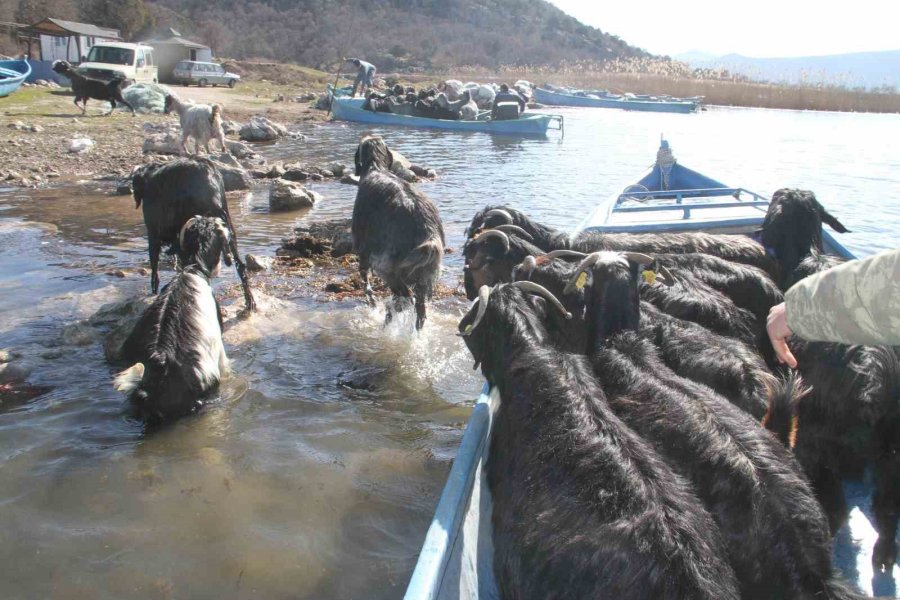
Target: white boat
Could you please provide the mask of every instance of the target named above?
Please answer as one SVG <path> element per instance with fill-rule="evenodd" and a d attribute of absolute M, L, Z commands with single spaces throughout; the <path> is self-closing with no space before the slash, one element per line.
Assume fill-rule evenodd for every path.
<path fill-rule="evenodd" d="M 499 398 L 485 384 L 473 410 L 406 592 L 404 600 L 494 600 L 500 597 L 493 571 L 493 553 L 491 519 L 491 496 L 485 470 L 489 450 L 492 420 Z M 684 167 L 674 170 L 679 179 L 663 174 L 658 163 L 634 184 L 600 205 L 578 229 L 636 232 L 700 230 L 751 234 L 761 226 L 769 201 L 763 196 L 745 189 L 731 187 Z M 834 561 L 841 573 L 866 593 L 880 597 L 896 597 L 900 586 L 900 567 L 895 566 L 890 574 L 874 574 L 871 563 L 872 549 L 877 535 L 872 524 L 870 486 L 857 482 L 845 482 L 845 495 L 851 510 L 849 522 L 835 537 Z M 856 258 L 823 229 L 823 240 L 826 251 L 851 259 Z M 662 153 L 667 159 L 669 146 L 663 140 Z M 633 206 L 644 208 L 639 211 L 622 210 Z M 687 181 L 698 187 L 683 188 Z M 646 219 L 643 223 L 632 215 Z"/>

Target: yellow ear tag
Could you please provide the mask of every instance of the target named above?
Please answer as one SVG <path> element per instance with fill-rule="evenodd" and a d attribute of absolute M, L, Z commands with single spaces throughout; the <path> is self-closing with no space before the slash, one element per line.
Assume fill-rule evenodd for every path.
<path fill-rule="evenodd" d="M 588 276 L 587 272 L 582 271 L 578 276 L 575 283 L 576 288 L 580 290 L 580 289 L 584 288 Z"/>
<path fill-rule="evenodd" d="M 643 270 L 642 274 L 644 282 L 650 284 L 654 284 L 656 280 L 656 272 L 651 270 Z"/>
<path fill-rule="evenodd" d="M 473 326 L 471 323 L 467 325 L 465 329 L 465 333 L 468 333 L 472 331 L 473 327 Z"/>

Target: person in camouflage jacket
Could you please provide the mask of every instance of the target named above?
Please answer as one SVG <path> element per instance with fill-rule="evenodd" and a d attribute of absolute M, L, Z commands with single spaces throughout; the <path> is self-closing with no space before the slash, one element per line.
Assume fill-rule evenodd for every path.
<path fill-rule="evenodd" d="M 880 253 L 866 259 L 852 261 L 803 279 L 789 289 L 785 296 L 785 302 L 772 308 L 767 319 L 768 333 L 778 359 L 795 369 L 797 362 L 785 341 L 793 334 L 809 340 L 869 345 L 900 345 L 900 249 Z"/>

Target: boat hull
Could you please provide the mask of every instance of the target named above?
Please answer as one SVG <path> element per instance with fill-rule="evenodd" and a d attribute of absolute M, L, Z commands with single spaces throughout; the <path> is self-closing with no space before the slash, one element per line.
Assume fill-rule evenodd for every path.
<path fill-rule="evenodd" d="M 16 91 L 25 81 L 31 73 L 31 68 L 27 61 L 23 60 L 6 60 L 0 62 L 0 98 L 5 97 Z"/>
<path fill-rule="evenodd" d="M 535 113 L 527 114 L 518 119 L 498 121 L 471 121 L 435 119 L 369 111 L 362 108 L 364 100 L 359 98 L 346 98 L 336 97 L 332 105 L 332 117 L 337 120 L 392 126 L 401 126 L 459 131 L 481 132 L 514 135 L 546 135 L 552 124 L 557 123 L 557 128 L 562 128 L 562 116 Z"/>
<path fill-rule="evenodd" d="M 593 98 L 556 92 L 537 87 L 534 92 L 534 100 L 541 104 L 556 106 L 604 108 L 614 108 L 634 111 L 653 112 L 688 113 L 697 111 L 700 104 L 694 101 L 682 101 L 648 100 L 621 98 Z"/>

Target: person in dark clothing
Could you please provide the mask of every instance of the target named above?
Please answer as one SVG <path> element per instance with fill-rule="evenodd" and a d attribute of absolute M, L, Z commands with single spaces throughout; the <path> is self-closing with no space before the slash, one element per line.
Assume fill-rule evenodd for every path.
<path fill-rule="evenodd" d="M 509 86 L 505 83 L 500 85 L 500 90 L 495 96 L 492 108 L 492 114 L 491 118 L 494 120 L 506 120 L 519 118 L 520 113 L 525 112 L 526 104 L 524 99 L 515 91 L 510 90 Z"/>
<path fill-rule="evenodd" d="M 357 67 L 358 71 L 351 96 L 355 97 L 358 89 L 361 95 L 365 96 L 367 90 L 373 86 L 376 69 L 374 65 L 356 58 L 351 58 L 347 61 Z"/>

